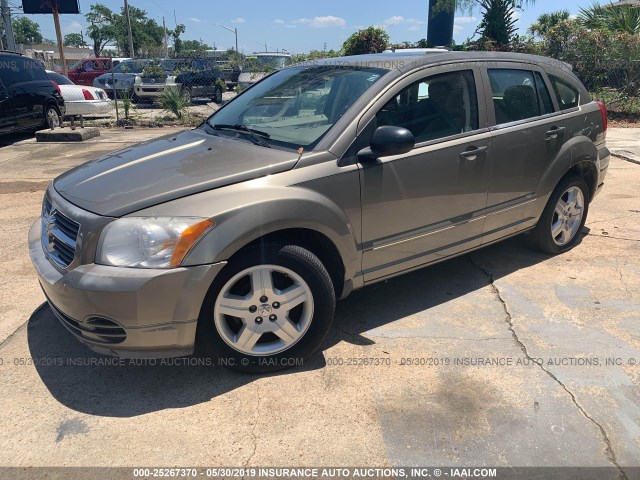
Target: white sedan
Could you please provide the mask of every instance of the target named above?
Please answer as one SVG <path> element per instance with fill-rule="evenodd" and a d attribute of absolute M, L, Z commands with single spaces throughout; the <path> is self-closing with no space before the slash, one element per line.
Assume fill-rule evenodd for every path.
<path fill-rule="evenodd" d="M 102 117 L 111 115 L 112 106 L 105 91 L 99 88 L 79 85 L 76 85 L 66 77 L 58 73 L 51 71 L 47 71 L 48 77 L 59 86 L 61 93 L 65 103 L 65 117 L 72 117 L 80 116 L 89 117 Z"/>

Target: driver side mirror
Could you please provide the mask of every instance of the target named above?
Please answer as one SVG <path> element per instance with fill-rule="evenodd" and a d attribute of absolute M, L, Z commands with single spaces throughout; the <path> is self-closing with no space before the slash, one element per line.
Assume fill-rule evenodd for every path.
<path fill-rule="evenodd" d="M 411 131 L 402 127 L 390 126 L 381 126 L 376 129 L 371 137 L 370 147 L 362 149 L 357 155 L 358 159 L 376 159 L 382 157 L 405 154 L 411 151 L 415 145 L 415 138 Z"/>

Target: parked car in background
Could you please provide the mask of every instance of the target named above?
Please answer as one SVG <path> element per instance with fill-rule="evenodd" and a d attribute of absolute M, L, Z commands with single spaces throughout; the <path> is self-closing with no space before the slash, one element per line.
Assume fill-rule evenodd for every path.
<path fill-rule="evenodd" d="M 65 103 L 65 117 L 97 117 L 110 116 L 112 107 L 105 91 L 99 88 L 76 85 L 69 79 L 63 75 L 52 71 L 47 71 L 48 77 L 53 81 L 58 84 Z"/>
<path fill-rule="evenodd" d="M 222 73 L 218 70 L 216 62 L 210 59 L 194 59 L 190 64 L 187 70 L 176 76 L 175 83 L 179 85 L 184 94 L 189 101 L 196 98 L 204 98 L 209 99 L 218 104 L 222 103 L 222 97 L 223 91 L 226 91 L 226 85 Z"/>
<path fill-rule="evenodd" d="M 110 71 L 113 66 L 112 58 L 90 58 L 81 60 L 72 65 L 68 70 L 68 78 L 75 84 L 80 85 L 93 86 L 94 79 L 101 75 Z M 61 69 L 57 69 L 56 73 L 62 73 Z"/>
<path fill-rule="evenodd" d="M 262 52 L 260 53 L 255 53 L 246 57 L 243 69 L 238 78 L 238 83 L 241 88 L 245 89 L 252 85 L 266 76 L 289 65 L 291 60 L 291 54 L 281 53 Z"/>
<path fill-rule="evenodd" d="M 172 59 L 164 59 L 158 63 L 152 62 L 145 66 L 141 74 L 135 77 L 134 88 L 133 93 L 137 101 L 151 103 L 159 98 L 166 88 L 179 88 L 175 81 L 176 75 L 185 70 L 190 64 L 190 60 Z"/>
<path fill-rule="evenodd" d="M 135 77 L 134 92 L 136 98 L 142 101 L 151 102 L 159 98 L 166 88 L 177 88 L 182 90 L 189 100 L 193 98 L 209 98 L 216 102 L 221 104 L 224 85 L 221 73 L 217 70 L 215 60 L 202 58 L 192 59 L 168 59 L 161 61 L 158 65 L 150 64 L 143 70 L 142 74 Z"/>
<path fill-rule="evenodd" d="M 134 85 L 136 76 L 142 74 L 143 70 L 152 61 L 148 59 L 136 59 L 134 60 L 125 60 L 117 64 L 111 72 L 105 73 L 94 79 L 93 86 L 104 90 L 111 99 L 114 95 L 114 91 L 118 93 L 118 98 L 122 98 L 126 94 L 130 98 L 134 98 Z"/>
<path fill-rule="evenodd" d="M 46 72 L 39 62 L 16 53 L 0 52 L 0 133 L 6 133 L 21 130 L 35 130 L 60 125 L 61 116 L 66 112 L 64 102 L 59 86 L 48 77 Z"/>
<path fill-rule="evenodd" d="M 78 339 L 100 353 L 138 358 L 188 355 L 198 345 L 200 353 L 217 357 L 235 369 L 260 373 L 298 364 L 320 347 L 332 324 L 336 301 L 357 289 L 451 258 L 525 232 L 534 246 L 550 255 L 566 252 L 578 244 L 591 202 L 603 186 L 611 154 L 606 146 L 607 115 L 603 103 L 595 102 L 568 66 L 541 56 L 491 52 L 444 52 L 421 55 L 378 54 L 322 60 L 277 71 L 224 105 L 197 128 L 127 148 L 74 169 L 55 179 L 45 194 L 41 218 L 30 228 L 29 250 L 45 295 L 56 317 Z"/>

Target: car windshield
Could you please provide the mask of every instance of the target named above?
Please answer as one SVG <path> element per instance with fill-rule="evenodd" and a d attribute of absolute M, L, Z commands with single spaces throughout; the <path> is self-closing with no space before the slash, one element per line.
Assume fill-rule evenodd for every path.
<path fill-rule="evenodd" d="M 279 71 L 261 81 L 239 96 L 210 117 L 206 123 L 209 127 L 234 126 L 238 130 L 245 128 L 258 132 L 272 144 L 296 149 L 300 147 L 313 148 L 326 133 L 363 94 L 388 71 L 383 69 L 337 66 L 308 67 L 300 66 Z"/>
<path fill-rule="evenodd" d="M 137 74 L 142 73 L 143 69 L 150 62 L 146 61 L 126 61 L 120 63 L 114 67 L 113 72 L 116 73 L 130 73 Z"/>
<path fill-rule="evenodd" d="M 262 56 L 249 57 L 248 62 L 252 68 L 256 71 L 270 71 L 282 69 L 289 63 L 289 57 L 279 56 L 275 56 L 260 55 Z"/>
<path fill-rule="evenodd" d="M 49 79 L 53 81 L 59 85 L 74 85 L 74 83 L 69 79 L 63 75 L 59 74 L 55 72 L 47 72 L 47 75 Z"/>
<path fill-rule="evenodd" d="M 163 60 L 159 65 L 164 71 L 169 73 L 180 70 L 188 68 L 190 63 L 188 60 L 170 59 L 172 60 Z"/>

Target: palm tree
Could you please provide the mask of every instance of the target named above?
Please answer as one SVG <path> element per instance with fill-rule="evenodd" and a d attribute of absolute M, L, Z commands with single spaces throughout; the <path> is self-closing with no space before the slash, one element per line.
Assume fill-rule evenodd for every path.
<path fill-rule="evenodd" d="M 592 6 L 586 9 L 581 9 L 577 20 L 584 26 L 591 29 L 595 29 L 632 34 L 640 34 L 640 7 L 633 5 L 612 5 L 602 6 L 595 2 Z"/>
<path fill-rule="evenodd" d="M 567 9 L 559 11 L 547 13 L 545 13 L 539 16 L 536 22 L 531 25 L 528 30 L 531 35 L 544 37 L 550 28 L 554 27 L 562 22 L 570 19 L 570 13 Z"/>

